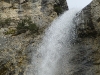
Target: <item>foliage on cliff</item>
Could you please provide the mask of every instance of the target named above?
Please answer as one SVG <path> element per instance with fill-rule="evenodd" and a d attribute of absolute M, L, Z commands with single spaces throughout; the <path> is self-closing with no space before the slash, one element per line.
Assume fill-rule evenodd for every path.
<path fill-rule="evenodd" d="M 23 19 L 18 22 L 17 29 L 17 34 L 25 33 L 25 32 L 29 30 L 30 32 L 34 34 L 34 33 L 38 33 L 38 31 L 39 27 L 37 26 L 36 25 L 36 24 L 32 22 L 31 18 L 27 17 L 28 18 Z"/>

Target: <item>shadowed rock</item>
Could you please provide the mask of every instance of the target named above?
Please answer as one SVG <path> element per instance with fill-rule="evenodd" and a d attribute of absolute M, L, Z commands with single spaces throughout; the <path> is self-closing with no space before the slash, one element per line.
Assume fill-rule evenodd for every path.
<path fill-rule="evenodd" d="M 91 3 L 84 8 L 83 7 L 82 11 L 76 14 L 76 18 L 74 18 L 74 22 L 76 25 L 76 33 L 77 37 L 75 38 L 77 38 L 75 47 L 76 47 L 78 51 L 75 57 L 72 57 L 74 58 L 70 61 L 73 61 L 72 64 L 77 65 L 76 68 L 78 71 L 77 70 L 74 74 L 73 72 L 73 75 L 78 75 L 78 74 L 80 75 L 100 75 L 100 67 L 99 69 L 100 63 L 100 4 L 98 0 L 93 0 Z M 79 70 L 81 72 L 80 74 L 79 74 Z M 79 68 L 80 66 L 81 68 Z M 82 70 L 80 69 L 82 68 Z"/>

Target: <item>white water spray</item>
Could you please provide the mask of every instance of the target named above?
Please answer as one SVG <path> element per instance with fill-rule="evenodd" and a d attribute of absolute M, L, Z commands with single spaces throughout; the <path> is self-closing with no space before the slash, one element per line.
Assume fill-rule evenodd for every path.
<path fill-rule="evenodd" d="M 67 75 L 65 74 L 69 75 L 68 72 L 70 71 L 71 65 L 70 66 L 68 60 L 70 59 L 72 55 L 70 55 L 71 49 L 71 48 L 70 44 L 72 39 L 74 39 L 75 33 L 74 34 L 74 29 L 75 25 L 73 23 L 73 18 L 74 18 L 77 11 L 78 10 L 71 10 L 67 11 L 62 15 L 55 20 L 48 29 L 47 29 L 42 42 L 39 47 L 38 52 L 39 55 L 41 55 L 40 58 L 42 59 L 37 59 L 33 57 L 33 64 L 36 61 L 38 61 L 38 65 L 37 62 L 33 65 L 38 66 L 36 67 L 32 67 L 34 68 L 38 68 L 36 69 L 35 69 L 35 73 L 32 72 L 32 74 L 27 74 L 30 75 Z"/>

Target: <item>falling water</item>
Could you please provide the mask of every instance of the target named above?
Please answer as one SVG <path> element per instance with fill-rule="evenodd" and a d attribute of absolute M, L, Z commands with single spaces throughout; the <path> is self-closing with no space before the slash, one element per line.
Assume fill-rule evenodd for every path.
<path fill-rule="evenodd" d="M 75 10 L 70 10 L 68 11 L 67 11 L 62 15 L 52 22 L 51 26 L 45 31 L 45 35 L 44 35 L 42 43 L 39 45 L 38 52 L 38 58 L 35 58 L 35 55 L 33 58 L 33 62 L 32 62 L 34 66 L 34 71 L 32 71 L 32 74 L 27 74 L 30 75 L 69 75 L 68 73 L 72 67 L 71 66 L 68 61 L 73 55 L 73 52 L 71 56 L 70 54 L 71 50 L 72 52 L 71 48 L 72 50 L 71 45 L 71 41 L 75 39 L 75 34 L 74 30 L 75 26 L 73 23 L 73 19 L 75 16 L 75 14 L 79 11 Z"/>

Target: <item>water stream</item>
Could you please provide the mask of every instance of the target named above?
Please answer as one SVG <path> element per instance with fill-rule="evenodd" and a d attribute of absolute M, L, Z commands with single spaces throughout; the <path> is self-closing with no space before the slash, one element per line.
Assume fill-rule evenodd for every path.
<path fill-rule="evenodd" d="M 70 52 L 72 52 L 71 41 L 75 39 L 75 34 L 74 29 L 75 31 L 75 25 L 73 23 L 73 19 L 75 16 L 75 14 L 79 11 L 74 9 L 72 10 L 67 11 L 52 22 L 50 27 L 45 31 L 45 35 L 44 35 L 42 43 L 40 43 L 39 47 L 37 51 L 38 51 L 38 58 L 34 56 L 33 55 L 33 60 L 32 64 L 34 65 L 32 72 L 29 74 L 27 75 L 69 75 L 69 71 L 71 71 L 72 67 L 68 61 L 69 61 L 69 60 L 73 55 L 74 54 Z M 36 55 L 37 57 L 37 54 Z"/>

